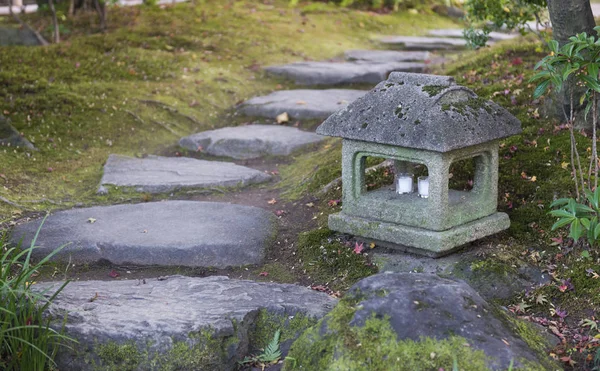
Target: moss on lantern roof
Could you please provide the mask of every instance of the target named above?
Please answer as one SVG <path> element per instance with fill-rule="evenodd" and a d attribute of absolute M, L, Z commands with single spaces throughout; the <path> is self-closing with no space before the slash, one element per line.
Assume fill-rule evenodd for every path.
<path fill-rule="evenodd" d="M 319 134 L 357 140 L 439 152 L 446 152 L 479 144 L 521 133 L 521 122 L 506 110 L 495 103 L 479 97 L 471 90 L 456 84 L 453 77 L 399 72 L 391 74 L 388 80 L 382 82 L 367 94 L 331 116 L 316 129 Z"/>

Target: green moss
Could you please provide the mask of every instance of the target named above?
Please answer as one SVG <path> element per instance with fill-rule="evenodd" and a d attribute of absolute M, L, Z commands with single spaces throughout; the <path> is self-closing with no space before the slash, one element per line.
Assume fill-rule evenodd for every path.
<path fill-rule="evenodd" d="M 377 272 L 377 268 L 367 260 L 367 256 L 360 254 L 353 253 L 353 246 L 346 246 L 333 238 L 333 232 L 328 229 L 317 229 L 312 231 L 300 234 L 298 242 L 298 254 L 302 261 L 304 269 L 311 278 L 313 282 L 330 285 L 328 286 L 334 290 L 345 290 L 362 278 L 369 276 Z"/>
<path fill-rule="evenodd" d="M 492 110 L 489 104 L 487 99 L 480 97 L 475 98 L 469 98 L 468 100 L 460 102 L 456 102 L 448 104 L 442 104 L 442 111 L 447 111 L 451 110 L 460 114 L 464 116 L 468 114 L 472 114 L 473 116 L 478 117 L 479 115 L 479 111 L 482 109 L 491 114 Z"/>
<path fill-rule="evenodd" d="M 452 369 L 453 359 L 457 360 L 460 369 L 477 370 L 487 370 L 485 364 L 486 358 L 483 353 L 464 346 L 466 339 L 455 337 L 444 340 L 437 340 L 429 338 L 423 338 L 419 341 L 405 340 L 399 341 L 387 318 L 380 319 L 373 317 L 367 320 L 363 327 L 353 327 L 348 325 L 356 309 L 356 301 L 342 300 L 335 309 L 316 325 L 306 332 L 293 344 L 284 366 L 285 371 L 297 369 L 314 370 L 367 370 L 371 371 L 398 370 L 423 370 Z M 325 323 L 328 331 L 322 332 Z"/>
<path fill-rule="evenodd" d="M 120 344 L 112 341 L 96 345 L 94 350 L 95 356 L 88 354 L 86 357 L 94 370 L 123 371 L 132 371 L 142 369 L 154 369 L 164 371 L 189 370 L 210 371 L 223 369 L 230 345 L 240 342 L 235 336 L 220 338 L 214 337 L 211 328 L 198 332 L 190 333 L 186 341 L 175 341 L 169 350 L 161 354 L 151 350 L 151 344 L 139 348 L 135 343 L 131 342 Z"/>
<path fill-rule="evenodd" d="M 100 344 L 95 348 L 99 359 L 99 365 L 93 364 L 93 367 L 98 370 L 115 371 L 135 371 L 144 362 L 147 357 L 144 353 L 140 352 L 137 347 L 133 342 L 122 344 L 118 344 L 114 342 L 109 342 L 104 344 Z"/>
<path fill-rule="evenodd" d="M 272 338 L 274 333 L 280 329 L 280 344 L 290 339 L 295 340 L 302 332 L 315 324 L 317 320 L 302 313 L 293 313 L 295 314 L 285 313 L 281 314 L 277 313 L 272 313 L 263 308 L 258 314 L 253 326 L 249 331 L 249 343 L 252 348 L 251 351 L 257 351 L 265 348 Z"/>
<path fill-rule="evenodd" d="M 447 86 L 437 85 L 428 85 L 422 87 L 422 91 L 426 92 L 430 97 L 433 97 L 439 94 L 445 89 L 447 88 Z"/>

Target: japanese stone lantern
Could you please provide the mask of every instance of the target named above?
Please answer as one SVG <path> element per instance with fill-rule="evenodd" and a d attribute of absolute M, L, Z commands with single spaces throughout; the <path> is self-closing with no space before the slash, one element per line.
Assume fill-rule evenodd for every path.
<path fill-rule="evenodd" d="M 499 139 L 521 133 L 521 122 L 503 108 L 492 102 L 480 98 L 472 91 L 456 84 L 452 77 L 407 73 L 392 73 L 387 80 L 379 84 L 370 92 L 328 118 L 317 130 L 319 134 L 343 138 L 342 161 L 343 211 L 329 216 L 329 229 L 377 241 L 382 245 L 435 257 L 442 256 L 467 243 L 506 229 L 510 226 L 508 215 L 497 211 Z M 368 156 L 394 160 L 396 175 L 395 189 L 381 188 L 367 193 L 365 182 L 365 160 Z M 449 189 L 451 163 L 472 158 L 475 165 L 472 191 Z M 428 176 L 419 178 L 418 185 L 411 173 L 416 164 L 425 165 Z"/>

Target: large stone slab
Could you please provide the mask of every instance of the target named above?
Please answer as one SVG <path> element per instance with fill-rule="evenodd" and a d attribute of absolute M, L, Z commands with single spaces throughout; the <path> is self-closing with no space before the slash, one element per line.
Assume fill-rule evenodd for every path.
<path fill-rule="evenodd" d="M 205 267 L 216 267 L 221 268 L 261 263 L 265 249 L 271 242 L 276 230 L 275 220 L 271 213 L 259 208 L 223 203 L 183 201 L 158 202 L 75 209 L 56 212 L 47 218 L 39 235 L 33 255 L 37 258 L 45 256 L 60 246 L 69 244 L 55 256 L 55 260 L 83 263 L 103 261 L 120 264 Z M 22 238 L 24 246 L 29 246 L 41 223 L 41 219 L 14 227 L 11 240 L 16 243 Z"/>
<path fill-rule="evenodd" d="M 32 150 L 36 149 L 31 142 L 30 142 L 17 131 L 11 124 L 10 120 L 0 114 L 0 146 L 7 146 L 20 147 Z"/>
<path fill-rule="evenodd" d="M 462 38 L 464 37 L 463 33 L 463 29 L 436 29 L 428 32 L 428 36 L 439 37 Z M 490 32 L 488 36 L 489 36 L 491 41 L 496 41 L 509 40 L 519 36 L 518 34 L 512 33 Z"/>
<path fill-rule="evenodd" d="M 297 89 L 299 90 L 276 91 L 265 96 L 261 96 L 250 99 L 245 102 L 239 107 L 239 111 L 245 115 L 271 118 L 275 118 L 282 113 L 287 112 L 290 117 L 294 119 L 324 119 L 346 106 L 350 103 L 367 93 L 367 91 L 346 89 L 335 89 L 319 90 Z"/>
<path fill-rule="evenodd" d="M 179 140 L 179 145 L 193 151 L 199 151 L 216 156 L 223 156 L 238 159 L 249 159 L 267 156 L 285 156 L 304 146 L 324 140 L 324 138 L 316 134 L 302 131 L 297 128 L 273 125 L 245 125 L 247 126 L 229 127 L 197 133 Z"/>
<path fill-rule="evenodd" d="M 282 348 L 296 338 L 301 331 L 326 314 L 337 302 L 325 294 L 299 286 L 236 280 L 218 276 L 202 278 L 171 276 L 161 280 L 129 281 L 90 281 L 69 283 L 49 309 L 59 319 L 55 326 L 60 327 L 65 314 L 67 314 L 66 333 L 79 341 L 72 351 L 61 347 L 57 360 L 60 370 L 73 370 L 108 369 L 115 370 L 234 370 L 238 360 L 266 345 L 261 341 L 269 341 L 277 328 L 282 330 Z M 44 283 L 33 286 L 37 291 L 58 287 L 59 283 Z"/>
<path fill-rule="evenodd" d="M 190 188 L 231 187 L 240 187 L 268 181 L 271 177 L 263 172 L 253 169 L 227 162 L 211 161 L 180 157 L 171 157 L 149 156 L 145 158 L 135 158 L 111 154 L 104 167 L 104 172 L 99 190 L 99 194 L 107 191 L 105 186 L 109 185 L 123 187 L 133 187 L 138 192 L 161 193 Z"/>
<path fill-rule="evenodd" d="M 375 275 L 361 280 L 350 289 L 335 309 L 316 325 L 304 333 L 292 346 L 289 356 L 297 360 L 297 369 L 357 370 L 367 363 L 379 370 L 426 370 L 451 369 L 454 361 L 458 362 L 459 369 L 472 371 L 495 370 L 507 370 L 513 361 L 515 369 L 556 370 L 556 365 L 544 354 L 535 353 L 524 340 L 528 341 L 537 349 L 549 347 L 541 332 L 536 338 L 537 329 L 490 305 L 463 281 L 454 281 L 427 274 L 392 274 Z M 513 329 L 517 329 L 528 335 L 527 339 L 521 338 Z M 484 353 L 474 354 L 474 350 Z"/>
<path fill-rule="evenodd" d="M 434 37 L 410 36 L 385 36 L 380 38 L 379 37 L 379 42 L 389 45 L 396 45 L 408 50 L 435 50 L 464 49 L 467 45 L 466 40 L 456 38 Z"/>
<path fill-rule="evenodd" d="M 430 59 L 430 53 L 426 51 L 404 51 L 382 50 L 350 50 L 345 52 L 345 59 L 353 61 L 363 61 L 380 63 L 383 62 L 401 62 L 424 61 Z"/>
<path fill-rule="evenodd" d="M 274 75 L 281 76 L 291 79 L 297 84 L 302 85 L 333 85 L 359 83 L 367 83 L 376 84 L 386 79 L 390 73 L 395 71 L 414 72 L 422 72 L 426 67 L 424 63 L 410 62 L 384 62 L 378 63 L 357 61 L 359 62 L 301 62 L 278 66 L 271 66 L 264 69 L 269 73 Z"/>

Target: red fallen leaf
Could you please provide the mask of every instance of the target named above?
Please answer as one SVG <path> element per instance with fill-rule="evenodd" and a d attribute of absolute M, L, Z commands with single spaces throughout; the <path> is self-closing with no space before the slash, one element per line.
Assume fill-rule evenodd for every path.
<path fill-rule="evenodd" d="M 523 61 L 521 57 L 516 57 L 518 58 L 514 58 L 511 62 L 512 65 L 515 66 L 523 64 Z"/>
<path fill-rule="evenodd" d="M 331 207 L 337 206 L 340 202 L 340 200 L 338 199 L 336 200 L 332 200 L 328 201 L 328 205 Z"/>
<path fill-rule="evenodd" d="M 52 167 L 48 167 L 47 170 L 49 172 L 53 172 L 53 168 Z"/>
<path fill-rule="evenodd" d="M 283 216 L 286 212 L 283 210 L 277 210 L 273 212 L 276 214 L 274 215 L 279 216 Z"/>
<path fill-rule="evenodd" d="M 513 145 L 509 148 L 509 152 L 511 153 L 515 153 L 518 149 L 518 147 L 514 145 Z"/>
<path fill-rule="evenodd" d="M 108 274 L 111 278 L 116 278 L 120 276 L 120 274 L 114 270 L 110 270 L 112 271 Z"/>
<path fill-rule="evenodd" d="M 364 248 L 364 243 L 361 243 L 360 245 L 356 242 L 354 247 L 353 252 L 357 254 L 361 254 Z"/>
<path fill-rule="evenodd" d="M 75 68 L 79 68 L 80 67 L 80 63 L 78 62 L 75 64 Z"/>
<path fill-rule="evenodd" d="M 267 272 L 262 272 L 258 274 L 260 275 L 259 276 L 265 277 L 268 276 L 269 273 Z"/>

